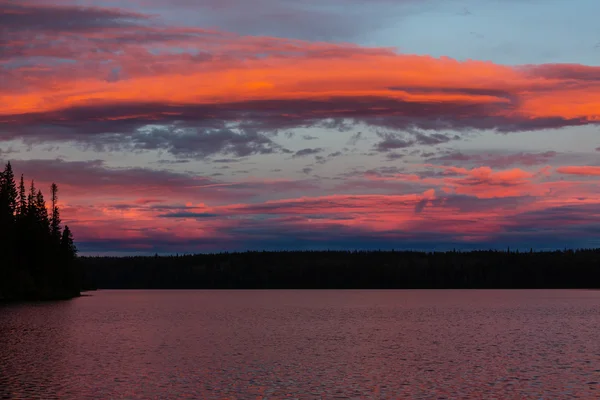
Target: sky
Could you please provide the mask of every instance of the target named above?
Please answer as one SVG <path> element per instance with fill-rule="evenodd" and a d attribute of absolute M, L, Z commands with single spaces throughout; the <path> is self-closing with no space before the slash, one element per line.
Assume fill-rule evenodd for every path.
<path fill-rule="evenodd" d="M 430 251 L 456 249 L 551 249 L 600 247 L 600 48 L 599 1 L 593 0 L 0 0 L 0 162 L 11 162 L 18 177 L 23 174 L 46 193 L 52 181 L 58 184 L 63 223 L 70 225 L 82 255 L 123 255 L 295 249 L 406 249 Z"/>

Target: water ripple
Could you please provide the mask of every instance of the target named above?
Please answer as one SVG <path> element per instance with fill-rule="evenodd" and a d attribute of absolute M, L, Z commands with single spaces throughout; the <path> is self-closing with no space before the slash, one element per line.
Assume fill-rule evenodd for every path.
<path fill-rule="evenodd" d="M 0 306 L 0 399 L 159 399 L 169 398 L 212 399 L 348 398 L 353 399 L 388 398 L 442 399 L 471 398 L 599 398 L 600 385 L 600 292 L 590 291 L 101 291 L 69 302 Z"/>

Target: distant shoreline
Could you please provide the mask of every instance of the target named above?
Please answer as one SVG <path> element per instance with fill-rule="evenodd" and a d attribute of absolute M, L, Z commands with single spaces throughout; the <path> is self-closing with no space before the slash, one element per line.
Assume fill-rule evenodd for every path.
<path fill-rule="evenodd" d="M 366 291 L 431 291 L 556 291 L 599 291 L 600 288 L 418 288 L 414 289 L 400 288 L 383 288 L 379 289 L 375 288 L 351 288 L 333 289 L 321 288 L 317 289 L 309 288 L 295 288 L 287 289 L 271 288 L 265 289 L 257 288 L 245 289 L 241 288 L 229 289 L 180 288 L 107 288 L 95 290 L 96 292 L 111 291 L 138 291 L 143 292 L 180 291 L 230 291 L 234 292 L 239 291 L 307 291 Z M 93 296 L 92 294 L 83 294 L 77 297 L 88 297 Z"/>
<path fill-rule="evenodd" d="M 486 251 L 433 253 L 392 251 L 345 251 L 258 252 L 136 257 L 80 257 L 85 281 L 100 289 L 344 289 L 600 289 L 600 249 L 547 252 L 516 252 Z"/>

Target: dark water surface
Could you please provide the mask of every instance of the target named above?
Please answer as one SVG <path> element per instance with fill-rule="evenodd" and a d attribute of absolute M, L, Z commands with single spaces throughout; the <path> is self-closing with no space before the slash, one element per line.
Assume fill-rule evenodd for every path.
<path fill-rule="evenodd" d="M 227 398 L 252 399 L 269 398 L 426 398 L 600 398 L 600 292 L 594 291 L 437 291 L 101 291 L 67 302 L 0 306 L 0 398 L 84 399 L 89 398 Z"/>

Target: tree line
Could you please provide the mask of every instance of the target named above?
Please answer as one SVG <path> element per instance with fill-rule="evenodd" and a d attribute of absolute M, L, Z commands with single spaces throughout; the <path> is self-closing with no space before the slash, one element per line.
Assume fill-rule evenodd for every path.
<path fill-rule="evenodd" d="M 71 231 L 67 225 L 62 228 L 58 203 L 58 186 L 53 183 L 50 188 L 51 197 L 49 209 L 41 190 L 37 189 L 33 180 L 29 183 L 27 190 L 23 174 L 17 186 L 10 161 L 0 174 L 0 300 L 35 300 L 71 298 L 80 294 L 80 273 L 76 266 L 76 257 L 77 251 Z"/>
<path fill-rule="evenodd" d="M 466 252 L 348 251 L 298 251 L 229 253 L 155 257 L 82 257 L 82 268 L 87 279 L 99 288 L 126 289 L 401 289 L 448 288 L 600 288 L 600 249 L 543 252 L 480 251 Z"/>

